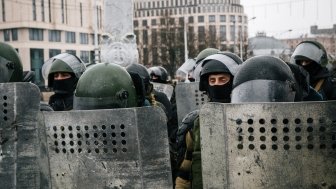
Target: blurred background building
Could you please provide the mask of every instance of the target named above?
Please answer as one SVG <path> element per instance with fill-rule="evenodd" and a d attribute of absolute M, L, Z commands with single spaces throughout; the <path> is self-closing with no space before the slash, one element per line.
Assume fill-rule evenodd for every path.
<path fill-rule="evenodd" d="M 146 66 L 159 65 L 163 65 L 172 75 L 180 64 L 188 58 L 193 58 L 197 56 L 198 52 L 208 47 L 217 48 L 221 50 L 228 50 L 240 54 L 240 49 L 243 49 L 246 53 L 247 40 L 248 22 L 247 17 L 244 13 L 244 9 L 239 0 L 134 0 L 134 32 L 138 36 L 137 41 L 140 57 L 140 62 Z"/>
<path fill-rule="evenodd" d="M 31 70 L 35 71 L 35 82 L 39 87 L 44 87 L 44 80 L 41 74 L 41 69 L 44 61 L 62 52 L 66 52 L 74 54 L 80 57 L 83 61 L 88 62 L 92 59 L 94 51 L 94 24 L 96 21 L 99 31 L 102 31 L 102 12 L 103 6 L 102 1 L 86 0 L 77 0 L 73 1 L 67 0 L 1 0 L 0 3 L 0 41 L 8 42 L 18 51 L 22 60 L 24 70 Z"/>
<path fill-rule="evenodd" d="M 245 12 L 240 0 L 133 0 L 133 26 L 137 39 L 137 45 L 140 58 L 138 62 L 147 66 L 162 65 L 173 75 L 180 65 L 189 58 L 195 58 L 199 52 L 205 48 L 210 47 L 231 51 L 245 59 L 252 56 L 265 54 L 277 56 L 287 61 L 297 44 L 304 40 L 317 40 L 324 45 L 329 55 L 330 62 L 335 62 L 336 48 L 336 23 L 331 28 L 321 29 L 316 26 L 311 26 L 310 33 L 294 37 L 268 36 L 263 32 L 258 33 L 255 37 L 248 39 L 248 23 L 256 17 L 248 18 Z M 87 63 L 96 62 L 99 58 L 99 38 L 104 32 L 105 11 L 104 10 L 105 0 L 0 0 L 0 41 L 8 42 L 19 52 L 25 70 L 35 71 L 35 83 L 42 88 L 46 85 L 41 74 L 41 69 L 45 60 L 60 53 L 65 52 L 75 54 Z"/>

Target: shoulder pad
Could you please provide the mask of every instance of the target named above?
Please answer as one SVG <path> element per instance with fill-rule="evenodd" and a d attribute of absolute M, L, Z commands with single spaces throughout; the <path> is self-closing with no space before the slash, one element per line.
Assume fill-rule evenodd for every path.
<path fill-rule="evenodd" d="M 194 121 L 199 115 L 199 110 L 195 110 L 189 113 L 183 118 L 182 123 L 186 124 L 190 124 L 189 123 Z"/>

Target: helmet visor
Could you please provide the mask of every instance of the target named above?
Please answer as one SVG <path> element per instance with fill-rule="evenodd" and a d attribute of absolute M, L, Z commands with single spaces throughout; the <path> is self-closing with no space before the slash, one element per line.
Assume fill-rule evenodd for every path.
<path fill-rule="evenodd" d="M 193 70 L 193 66 L 194 67 L 196 62 L 195 61 L 194 59 L 189 59 L 184 63 L 182 65 L 178 70 L 179 70 L 185 73 L 188 73 Z"/>
<path fill-rule="evenodd" d="M 9 81 L 14 71 L 14 66 L 12 62 L 2 57 L 0 57 L 0 83 L 4 83 Z"/>
<path fill-rule="evenodd" d="M 45 62 L 42 68 L 42 74 L 45 80 L 47 81 L 50 70 L 52 64 L 55 60 L 59 59 L 66 63 L 73 71 L 73 72 L 77 78 L 79 78 L 86 68 L 85 69 L 85 64 L 79 59 L 73 55 L 66 53 L 62 53 L 51 58 L 46 61 Z"/>
<path fill-rule="evenodd" d="M 231 99 L 231 103 L 252 102 L 294 102 L 295 92 L 293 89 L 292 84 L 288 82 L 271 80 L 253 80 L 241 84 L 233 89 Z"/>
<path fill-rule="evenodd" d="M 321 58 L 323 55 L 323 51 L 313 44 L 311 43 L 302 43 L 298 45 L 292 55 L 291 60 L 292 63 L 295 63 L 296 60 L 309 59 L 317 63 L 320 63 Z"/>

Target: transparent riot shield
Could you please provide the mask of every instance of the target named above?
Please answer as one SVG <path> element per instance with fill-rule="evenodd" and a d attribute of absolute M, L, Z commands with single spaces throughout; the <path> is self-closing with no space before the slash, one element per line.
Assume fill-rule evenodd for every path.
<path fill-rule="evenodd" d="M 336 182 L 336 115 L 336 100 L 327 102 L 293 103 L 235 104 L 229 104 L 209 103 L 203 106 L 200 112 L 200 116 L 203 186 L 205 188 L 230 188 L 234 189 L 255 188 L 277 188 L 281 189 L 292 188 L 336 188 Z"/>
<path fill-rule="evenodd" d="M 209 101 L 208 96 L 204 93 L 206 92 L 199 91 L 199 82 L 193 82 L 191 83 L 179 83 L 177 84 L 175 89 L 176 101 L 178 120 L 179 125 L 186 114 L 187 115 L 190 112 L 200 108 L 203 104 Z"/>
<path fill-rule="evenodd" d="M 48 149 L 50 165 L 51 183 L 54 188 L 84 189 L 101 188 L 172 188 L 171 167 L 170 168 L 168 139 L 165 114 L 160 108 L 144 107 L 142 108 L 137 108 L 106 110 L 73 111 L 63 112 L 43 112 L 47 136 Z"/>
<path fill-rule="evenodd" d="M 37 126 L 37 122 L 40 106 L 40 93 L 38 88 L 36 85 L 29 83 L 0 83 L 0 101 L 1 107 L 0 116 L 0 188 L 12 189 L 15 188 L 49 188 L 48 181 L 49 181 L 48 170 L 48 162 L 45 148 L 40 144 L 44 142 L 44 137 L 40 136 L 41 132 Z"/>
<path fill-rule="evenodd" d="M 174 91 L 174 87 L 168 84 L 165 84 L 152 82 L 153 86 L 153 88 L 157 91 L 161 92 L 165 94 L 169 100 L 170 100 L 172 96 Z"/>

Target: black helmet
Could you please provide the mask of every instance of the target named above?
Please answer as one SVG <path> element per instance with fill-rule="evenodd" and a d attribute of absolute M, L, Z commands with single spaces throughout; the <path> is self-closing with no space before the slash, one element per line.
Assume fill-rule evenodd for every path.
<path fill-rule="evenodd" d="M 202 91 L 206 91 L 210 99 L 210 101 L 215 102 L 230 102 L 230 96 L 232 89 L 232 81 L 233 77 L 236 73 L 239 67 L 239 63 L 234 60 L 228 56 L 223 54 L 215 54 L 209 56 L 203 60 L 202 65 L 202 69 L 200 75 L 199 90 Z M 230 79 L 228 83 L 221 85 L 210 86 L 209 83 L 208 79 L 210 74 L 223 74 L 221 73 L 226 73 L 230 75 Z"/>
<path fill-rule="evenodd" d="M 208 83 L 208 78 L 209 74 L 216 73 L 228 73 L 233 77 L 238 70 L 240 62 L 237 62 L 230 57 L 226 55 L 222 54 L 213 54 L 215 55 L 211 55 L 204 59 L 202 63 L 202 68 L 200 73 L 200 77 L 199 90 L 202 91 L 207 91 Z"/>
<path fill-rule="evenodd" d="M 126 67 L 127 72 L 129 73 L 132 79 L 136 89 L 138 105 L 139 107 L 143 106 L 146 98 L 151 92 L 153 88 L 151 83 L 150 82 L 150 77 L 146 67 L 140 64 L 136 63 L 132 64 L 131 64 Z"/>
<path fill-rule="evenodd" d="M 148 71 L 151 77 L 151 81 L 159 83 L 167 83 L 169 80 L 169 75 L 167 71 L 164 67 L 160 66 L 156 66 L 149 68 Z M 158 79 L 153 79 L 153 76 L 157 78 Z"/>
<path fill-rule="evenodd" d="M 233 81 L 232 102 L 236 103 L 239 102 L 293 102 L 295 95 L 295 80 L 292 71 L 286 63 L 280 59 L 272 56 L 257 56 L 249 59 L 244 62 L 239 70 L 236 74 Z"/>
<path fill-rule="evenodd" d="M 325 67 L 328 63 L 328 58 L 327 53 L 325 49 L 322 44 L 316 41 L 303 41 L 297 45 L 291 57 L 291 62 L 294 63 L 298 64 L 298 60 L 307 59 L 308 59 L 316 63 L 322 67 Z"/>
<path fill-rule="evenodd" d="M 23 79 L 23 70 L 21 60 L 17 52 L 13 47 L 6 43 L 2 42 L 0 42 L 0 83 L 7 82 L 21 82 Z"/>
<path fill-rule="evenodd" d="M 131 73 L 135 73 L 139 75 L 142 79 L 145 85 L 145 90 L 147 91 L 149 89 L 150 81 L 150 76 L 146 67 L 140 64 L 134 63 L 135 64 L 131 64 L 126 67 L 127 72 Z"/>
<path fill-rule="evenodd" d="M 124 67 L 111 63 L 99 63 L 90 67 L 80 78 L 77 85 L 74 97 L 74 109 L 77 110 L 102 109 L 120 108 L 137 107 L 136 96 L 136 91 L 134 85 L 130 76 Z"/>

